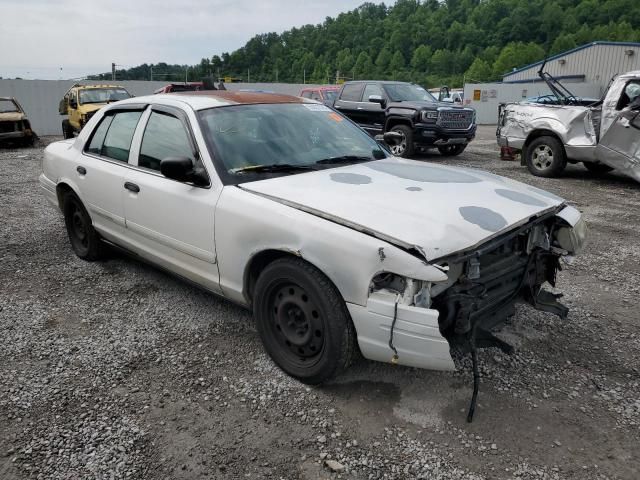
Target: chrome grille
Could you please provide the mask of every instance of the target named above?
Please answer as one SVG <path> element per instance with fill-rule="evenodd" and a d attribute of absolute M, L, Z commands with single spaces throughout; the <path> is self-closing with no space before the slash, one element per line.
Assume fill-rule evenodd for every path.
<path fill-rule="evenodd" d="M 471 125 L 473 118 L 473 111 L 465 110 L 455 110 L 440 110 L 438 116 L 437 125 L 444 128 L 453 129 L 468 129 Z"/>

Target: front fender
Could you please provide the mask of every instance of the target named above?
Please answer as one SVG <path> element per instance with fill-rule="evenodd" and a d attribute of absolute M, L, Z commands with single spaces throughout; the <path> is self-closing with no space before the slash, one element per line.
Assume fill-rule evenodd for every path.
<path fill-rule="evenodd" d="M 304 259 L 324 273 L 338 289 L 346 302 L 366 306 L 371 279 L 377 274 L 386 271 L 426 281 L 444 281 L 447 277 L 442 271 L 400 248 L 356 230 L 246 191 L 236 187 L 225 187 L 218 202 L 215 219 L 216 247 L 219 264 L 221 286 L 226 296 L 242 304 L 248 303 L 245 288 L 245 272 L 253 257 L 263 251 L 276 250 L 291 253 Z"/>

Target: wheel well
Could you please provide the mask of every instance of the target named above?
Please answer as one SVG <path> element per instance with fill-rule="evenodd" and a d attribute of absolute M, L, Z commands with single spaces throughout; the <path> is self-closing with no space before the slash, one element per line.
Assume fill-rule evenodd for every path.
<path fill-rule="evenodd" d="M 524 166 L 525 162 L 526 151 L 529 145 L 536 139 L 545 136 L 549 136 L 554 138 L 558 140 L 561 146 L 566 159 L 566 152 L 561 138 L 554 132 L 550 130 L 542 129 L 538 129 L 530 133 L 525 142 L 522 149 L 521 162 Z"/>
<path fill-rule="evenodd" d="M 411 121 L 409 119 L 399 118 L 392 118 L 387 121 L 385 128 L 385 132 L 390 130 L 395 126 L 401 124 L 405 125 L 413 129 Z"/>
<path fill-rule="evenodd" d="M 249 305 L 251 305 L 253 298 L 255 285 L 260 274 L 269 264 L 278 259 L 285 257 L 290 257 L 295 258 L 300 256 L 292 252 L 280 250 L 271 249 L 269 250 L 261 251 L 253 256 L 245 269 L 243 291 L 244 289 L 244 295 Z"/>
<path fill-rule="evenodd" d="M 56 191 L 58 202 L 60 209 L 64 208 L 63 207 L 63 198 L 65 194 L 69 192 L 73 192 L 73 190 L 68 184 L 64 183 L 61 183 L 56 186 Z"/>

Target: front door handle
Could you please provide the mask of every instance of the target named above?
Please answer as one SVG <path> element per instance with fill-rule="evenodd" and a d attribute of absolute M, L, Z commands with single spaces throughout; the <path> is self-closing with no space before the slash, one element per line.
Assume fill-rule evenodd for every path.
<path fill-rule="evenodd" d="M 139 186 L 131 182 L 125 182 L 124 187 L 126 189 L 134 193 L 139 193 L 140 189 Z"/>
<path fill-rule="evenodd" d="M 81 175 L 85 175 L 87 172 L 85 168 L 81 166 L 78 166 L 76 169 L 79 174 Z"/>

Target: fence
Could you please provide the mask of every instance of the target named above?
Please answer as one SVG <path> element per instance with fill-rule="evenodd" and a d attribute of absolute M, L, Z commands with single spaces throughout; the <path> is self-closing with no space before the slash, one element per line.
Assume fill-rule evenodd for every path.
<path fill-rule="evenodd" d="M 16 80 L 0 79 L 0 97 L 15 97 L 26 112 L 34 130 L 39 135 L 62 135 L 61 124 L 63 118 L 58 111 L 59 102 L 68 89 L 75 83 L 90 84 L 111 83 L 104 81 L 100 82 L 90 81 L 77 82 L 62 80 Z M 248 89 L 269 91 L 279 93 L 298 95 L 302 88 L 313 86 L 309 84 L 257 83 L 231 83 L 225 85 L 227 89 L 232 90 Z M 117 81 L 116 84 L 124 86 L 133 96 L 140 96 L 151 94 L 157 89 L 167 85 L 167 81 Z"/>

